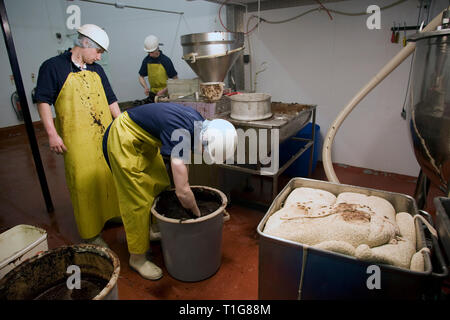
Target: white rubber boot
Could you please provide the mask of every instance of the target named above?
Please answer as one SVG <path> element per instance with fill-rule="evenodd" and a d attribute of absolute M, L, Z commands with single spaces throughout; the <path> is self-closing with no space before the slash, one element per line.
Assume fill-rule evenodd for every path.
<path fill-rule="evenodd" d="M 161 240 L 161 236 L 160 232 L 153 230 L 152 226 L 151 228 L 150 226 L 150 230 L 149 237 L 150 241 L 159 241 Z"/>
<path fill-rule="evenodd" d="M 83 242 L 85 243 L 97 245 L 108 248 L 110 247 L 108 245 L 101 236 L 101 234 L 100 234 L 95 237 L 90 239 L 84 239 Z"/>
<path fill-rule="evenodd" d="M 160 279 L 163 275 L 162 270 L 157 266 L 153 263 L 146 259 L 145 254 L 130 254 L 130 258 L 129 261 L 130 267 L 140 274 L 143 278 L 151 280 L 156 280 Z"/>

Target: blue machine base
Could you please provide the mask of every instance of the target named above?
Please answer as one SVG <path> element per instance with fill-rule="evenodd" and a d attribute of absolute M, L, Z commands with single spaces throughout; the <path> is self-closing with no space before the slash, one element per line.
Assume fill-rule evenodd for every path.
<path fill-rule="evenodd" d="M 308 170 L 311 148 L 309 148 L 286 169 L 283 174 L 294 177 L 308 177 Z M 306 145 L 307 142 L 288 139 L 279 145 L 280 155 L 280 168 L 297 152 Z M 320 148 L 320 126 L 315 123 L 315 131 L 314 148 L 312 166 L 312 172 L 315 170 L 317 163 L 318 156 Z M 312 123 L 308 123 L 305 127 L 296 134 L 295 137 L 310 139 L 312 138 Z"/>

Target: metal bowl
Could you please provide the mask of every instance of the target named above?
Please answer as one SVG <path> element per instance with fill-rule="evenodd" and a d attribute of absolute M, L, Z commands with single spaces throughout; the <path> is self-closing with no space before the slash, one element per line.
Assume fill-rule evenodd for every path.
<path fill-rule="evenodd" d="M 241 93 L 229 97 L 231 100 L 231 118 L 239 120 L 251 121 L 256 120 L 261 120 L 269 118 L 272 116 L 271 107 L 271 95 L 264 93 Z"/>

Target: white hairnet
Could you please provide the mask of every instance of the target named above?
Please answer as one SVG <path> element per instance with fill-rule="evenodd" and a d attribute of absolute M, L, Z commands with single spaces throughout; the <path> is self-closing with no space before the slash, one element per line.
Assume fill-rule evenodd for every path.
<path fill-rule="evenodd" d="M 80 35 L 79 33 L 78 38 L 74 39 L 74 45 L 83 48 L 88 48 L 103 49 L 102 47 L 88 37 L 81 34 Z"/>

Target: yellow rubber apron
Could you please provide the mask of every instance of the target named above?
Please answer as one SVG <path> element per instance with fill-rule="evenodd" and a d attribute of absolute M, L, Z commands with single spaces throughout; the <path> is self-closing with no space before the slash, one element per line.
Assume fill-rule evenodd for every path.
<path fill-rule="evenodd" d="M 119 200 L 120 211 L 126 234 L 129 253 L 136 254 L 144 254 L 149 248 L 150 214 L 150 210 L 154 200 L 161 192 L 170 186 L 170 181 L 160 152 L 161 142 L 136 124 L 129 116 L 127 112 L 123 112 L 112 124 L 109 133 L 107 144 L 108 155 Z"/>
<path fill-rule="evenodd" d="M 148 64 L 147 65 L 148 79 L 151 89 L 150 89 L 153 93 L 157 94 L 162 89 L 166 88 L 167 84 L 167 80 L 168 78 L 167 73 L 163 65 L 154 63 L 150 63 Z"/>
<path fill-rule="evenodd" d="M 120 216 L 117 197 L 113 182 L 111 173 L 104 158 L 102 150 L 102 140 L 104 132 L 112 120 L 112 117 L 100 78 L 97 73 L 89 71 L 82 71 L 69 74 L 55 102 L 56 122 L 56 129 L 63 140 L 67 150 L 64 155 L 66 182 L 70 192 L 75 218 L 80 236 L 84 239 L 95 237 L 100 233 L 106 221 L 114 217 Z"/>

